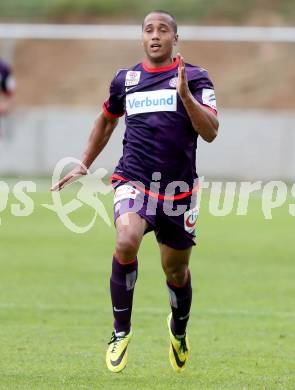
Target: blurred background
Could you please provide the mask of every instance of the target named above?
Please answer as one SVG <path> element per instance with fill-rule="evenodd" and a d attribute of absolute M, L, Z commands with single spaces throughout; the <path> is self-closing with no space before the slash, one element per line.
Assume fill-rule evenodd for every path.
<path fill-rule="evenodd" d="M 276 179 L 291 181 L 295 180 L 295 35 L 292 27 L 295 21 L 295 7 L 291 0 L 252 1 L 183 0 L 179 2 L 171 0 L 140 2 L 132 0 L 121 1 L 81 0 L 5 0 L 0 3 L 0 58 L 11 65 L 17 84 L 12 110 L 1 118 L 0 153 L 0 176 L 50 175 L 57 161 L 66 156 L 80 157 L 94 120 L 108 94 L 109 83 L 118 68 L 128 67 L 143 60 L 143 52 L 140 43 L 140 25 L 146 13 L 154 9 L 164 9 L 174 14 L 179 24 L 180 42 L 178 48 L 187 62 L 199 65 L 207 69 L 215 85 L 221 127 L 219 137 L 211 146 L 199 141 L 198 172 L 208 178 L 265 180 Z M 107 169 L 111 172 L 121 153 L 124 124 L 123 119 L 96 165 Z M 199 26 L 208 27 L 205 36 L 197 32 L 192 36 L 189 28 Z M 238 27 L 242 29 L 219 33 L 219 26 Z M 271 30 L 243 30 L 243 27 L 258 27 L 275 28 Z M 103 30 L 91 30 L 92 26 L 101 26 Z M 86 30 L 80 30 L 77 25 L 85 25 Z M 35 26 L 34 32 L 25 25 Z M 70 33 L 64 28 L 73 26 Z M 53 24 L 61 25 L 57 30 Z M 127 38 L 122 39 L 123 31 Z"/>

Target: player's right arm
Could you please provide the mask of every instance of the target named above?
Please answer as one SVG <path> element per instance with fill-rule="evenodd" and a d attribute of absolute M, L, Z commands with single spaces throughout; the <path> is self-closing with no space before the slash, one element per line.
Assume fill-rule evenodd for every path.
<path fill-rule="evenodd" d="M 110 137 L 118 122 L 118 118 L 112 118 L 103 112 L 101 112 L 95 121 L 84 152 L 81 160 L 81 164 L 76 167 L 71 171 L 63 178 L 51 188 L 51 191 L 58 191 L 62 189 L 65 185 L 70 183 L 76 180 L 80 177 L 87 174 L 88 169 L 96 158 L 101 152 L 109 141 Z"/>
<path fill-rule="evenodd" d="M 82 164 L 88 169 L 93 162 L 96 158 L 101 152 L 108 142 L 113 131 L 118 123 L 118 118 L 109 118 L 106 114 L 102 112 L 97 118 L 95 122 L 82 158 Z"/>
<path fill-rule="evenodd" d="M 61 189 L 66 185 L 76 180 L 80 177 L 87 174 L 87 170 L 106 145 L 109 140 L 112 133 L 118 122 L 118 118 L 124 115 L 125 111 L 124 92 L 125 72 L 118 71 L 111 83 L 109 98 L 103 103 L 103 112 L 99 114 L 95 122 L 86 147 L 81 160 L 81 164 L 76 167 L 68 174 L 51 188 L 52 191 L 57 191 Z"/>

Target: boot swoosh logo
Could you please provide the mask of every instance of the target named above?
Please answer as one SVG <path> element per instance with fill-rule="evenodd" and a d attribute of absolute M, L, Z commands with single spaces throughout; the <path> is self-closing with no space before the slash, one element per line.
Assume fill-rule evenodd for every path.
<path fill-rule="evenodd" d="M 127 348 L 127 345 L 125 348 L 116 360 L 114 360 L 110 359 L 110 361 L 112 365 L 113 366 L 115 367 L 119 365 L 121 362 L 126 352 Z"/>
<path fill-rule="evenodd" d="M 178 367 L 182 368 L 184 366 L 185 362 L 185 360 L 183 361 L 180 360 L 176 351 L 172 343 L 171 344 L 172 348 L 175 359 L 178 366 Z"/>

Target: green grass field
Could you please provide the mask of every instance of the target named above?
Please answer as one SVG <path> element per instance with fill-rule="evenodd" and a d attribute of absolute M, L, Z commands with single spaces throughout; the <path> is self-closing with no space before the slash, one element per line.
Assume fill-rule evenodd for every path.
<path fill-rule="evenodd" d="M 189 332 L 192 354 L 189 366 L 184 374 L 175 374 L 168 363 L 168 341 L 166 319 L 169 309 L 165 280 L 160 267 L 157 245 L 152 233 L 145 237 L 139 256 L 140 266 L 135 295 L 133 322 L 134 335 L 129 351 L 129 362 L 125 371 L 115 375 L 107 371 L 104 361 L 106 346 L 112 331 L 112 318 L 108 284 L 114 243 L 114 230 L 98 220 L 89 234 L 77 235 L 67 230 L 53 212 L 41 207 L 41 203 L 51 203 L 49 193 L 34 194 L 35 210 L 31 217 L 12 217 L 9 207 L 0 214 L 2 221 L 0 228 L 0 389 L 102 389 L 106 390 L 209 389 L 295 389 L 295 278 L 294 259 L 295 253 L 294 234 L 295 220 L 287 212 L 287 206 L 275 211 L 273 221 L 264 221 L 260 208 L 260 197 L 252 198 L 248 217 L 229 216 L 222 218 L 210 217 L 205 201 L 199 221 L 199 244 L 193 253 L 191 262 L 194 296 Z M 75 214 L 76 220 L 86 221 L 91 213 L 87 206 Z M 108 197 L 108 209 L 111 216 L 111 198 Z M 63 197 L 71 199 L 70 192 Z M 12 195 L 10 202 L 17 202 Z"/>

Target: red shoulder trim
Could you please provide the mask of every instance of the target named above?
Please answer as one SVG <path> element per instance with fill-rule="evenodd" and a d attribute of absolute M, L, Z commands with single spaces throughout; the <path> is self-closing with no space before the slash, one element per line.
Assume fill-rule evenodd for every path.
<path fill-rule="evenodd" d="M 217 116 L 218 114 L 217 110 L 216 110 L 211 107 L 204 104 L 201 105 L 210 111 Z"/>
<path fill-rule="evenodd" d="M 124 115 L 126 113 L 118 114 L 113 114 L 110 112 L 108 110 L 106 106 L 106 105 L 108 101 L 107 99 L 106 103 L 105 101 L 102 107 L 104 113 L 107 118 L 112 119 L 116 119 Z"/>

